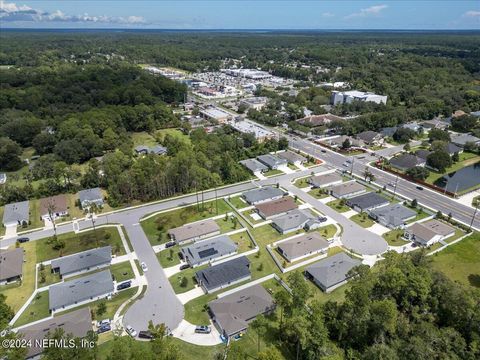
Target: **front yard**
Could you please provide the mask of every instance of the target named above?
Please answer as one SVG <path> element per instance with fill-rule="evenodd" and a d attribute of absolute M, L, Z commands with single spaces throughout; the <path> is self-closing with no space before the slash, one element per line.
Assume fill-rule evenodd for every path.
<path fill-rule="evenodd" d="M 318 188 L 316 188 L 311 190 L 307 193 L 309 194 L 315 198 L 318 199 L 322 199 L 328 197 L 329 195 L 330 194 L 326 193 L 326 190 Z"/>
<path fill-rule="evenodd" d="M 368 215 L 367 213 L 359 213 L 355 215 L 351 217 L 350 216 L 350 220 L 361 226 L 365 228 L 368 228 L 374 225 L 375 223 Z"/>
<path fill-rule="evenodd" d="M 388 232 L 382 235 L 382 236 L 387 242 L 390 246 L 402 246 L 409 243 L 409 241 L 403 239 L 403 235 L 404 231 L 400 229 L 396 229 Z"/>
<path fill-rule="evenodd" d="M 294 184 L 296 187 L 301 188 L 305 188 L 310 186 L 310 183 L 309 185 L 308 181 L 310 177 L 303 177 L 305 178 L 300 178 L 295 181 Z"/>
<path fill-rule="evenodd" d="M 342 204 L 342 199 L 338 199 L 327 203 L 326 205 L 327 205 L 335 210 L 340 213 L 346 212 L 350 210 L 350 209 L 346 204 Z"/>

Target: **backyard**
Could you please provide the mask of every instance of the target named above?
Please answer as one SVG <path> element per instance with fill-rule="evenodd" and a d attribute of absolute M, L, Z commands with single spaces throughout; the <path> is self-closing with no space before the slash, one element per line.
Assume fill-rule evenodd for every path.
<path fill-rule="evenodd" d="M 48 289 L 47 291 L 39 292 L 34 298 L 21 315 L 15 323 L 14 326 L 19 326 L 38 320 L 48 317 L 50 315 L 49 308 L 49 294 Z"/>
<path fill-rule="evenodd" d="M 229 201 L 236 209 L 241 209 L 250 206 L 241 196 L 236 196 L 228 199 Z"/>

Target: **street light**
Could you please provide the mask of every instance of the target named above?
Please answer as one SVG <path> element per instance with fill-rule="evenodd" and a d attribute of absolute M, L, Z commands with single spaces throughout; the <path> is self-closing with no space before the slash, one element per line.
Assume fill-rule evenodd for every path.
<path fill-rule="evenodd" d="M 475 219 L 476 214 L 478 210 L 478 204 L 479 204 L 477 201 L 474 212 L 472 216 L 472 219 L 470 225 L 469 230 L 471 230 Z"/>

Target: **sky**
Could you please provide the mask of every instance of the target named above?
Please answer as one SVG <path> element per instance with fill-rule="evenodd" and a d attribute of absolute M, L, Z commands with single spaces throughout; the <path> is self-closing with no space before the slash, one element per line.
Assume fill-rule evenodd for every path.
<path fill-rule="evenodd" d="M 433 30 L 444 29 L 451 30 L 480 29 L 480 1 L 462 0 L 401 0 L 357 1 L 337 0 L 333 1 L 321 0 L 184 0 L 169 1 L 165 0 L 62 0 L 50 1 L 34 0 L 16 1 L 0 0 L 0 27 L 5 28 L 110 28 L 155 29 L 336 29 L 417 29 Z"/>

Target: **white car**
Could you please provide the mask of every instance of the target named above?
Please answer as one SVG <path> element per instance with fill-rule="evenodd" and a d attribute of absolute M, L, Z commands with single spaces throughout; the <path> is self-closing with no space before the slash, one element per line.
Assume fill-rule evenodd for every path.
<path fill-rule="evenodd" d="M 145 262 L 142 262 L 141 265 L 142 270 L 145 272 L 149 271 L 148 270 L 148 268 Z"/>
<path fill-rule="evenodd" d="M 97 322 L 97 327 L 100 327 L 104 325 L 110 325 L 111 321 L 110 319 L 105 319 Z"/>
<path fill-rule="evenodd" d="M 128 325 L 127 324 L 126 329 L 127 333 L 132 337 L 136 337 L 137 336 L 137 332 L 136 331 L 132 326 Z"/>

